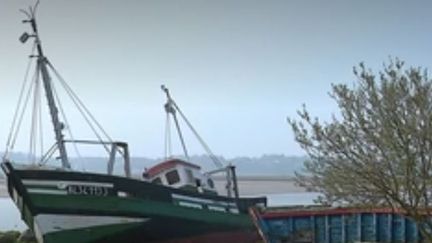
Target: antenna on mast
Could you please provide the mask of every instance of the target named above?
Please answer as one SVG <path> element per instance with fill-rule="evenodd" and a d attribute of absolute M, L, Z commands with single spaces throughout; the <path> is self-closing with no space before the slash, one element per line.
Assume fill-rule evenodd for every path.
<path fill-rule="evenodd" d="M 21 35 L 19 39 L 22 43 L 26 43 L 29 38 L 34 38 L 37 49 L 37 56 L 34 56 L 37 58 L 36 75 L 41 75 L 44 87 L 52 121 L 54 129 L 57 148 L 59 149 L 59 157 L 62 163 L 62 167 L 67 169 L 71 168 L 68 158 L 66 149 L 65 144 L 64 136 L 62 132 L 64 125 L 59 118 L 59 111 L 56 104 L 52 88 L 52 84 L 50 75 L 47 67 L 49 63 L 48 59 L 44 55 L 39 35 L 35 15 L 36 17 L 36 12 L 39 5 L 40 1 L 38 0 L 32 8 L 30 6 L 28 10 L 19 10 L 27 16 L 27 18 L 21 22 L 26 23 L 30 23 L 33 33 L 29 35 L 26 31 Z"/>

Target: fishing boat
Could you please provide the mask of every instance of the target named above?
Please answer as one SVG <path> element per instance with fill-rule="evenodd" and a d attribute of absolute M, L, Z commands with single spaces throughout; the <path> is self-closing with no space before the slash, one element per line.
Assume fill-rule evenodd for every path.
<path fill-rule="evenodd" d="M 24 43 L 33 39 L 34 47 L 29 61 L 35 63 L 35 74 L 27 87 L 33 92 L 22 92 L 18 106 L 1 167 L 7 178 L 7 186 L 10 196 L 20 211 L 23 220 L 33 232 L 39 243 L 100 242 L 255 242 L 258 237 L 248 213 L 250 207 L 265 206 L 266 198 L 240 198 L 236 184 L 235 167 L 230 165 L 216 170 L 210 173 L 203 173 L 199 165 L 189 162 L 184 159 L 170 158 L 146 170 L 140 178 L 134 177 L 131 172 L 128 143 L 113 140 L 109 137 L 54 67 L 43 51 L 35 17 L 37 5 L 23 11 L 28 18 L 22 22 L 30 24 L 32 33 L 24 33 L 19 40 Z M 22 118 L 21 112 L 27 101 L 25 94 L 33 94 L 34 101 L 41 97 L 43 90 L 47 100 L 49 113 L 54 130 L 55 143 L 49 150 L 36 157 L 36 134 L 42 135 L 41 114 L 40 101 L 33 108 L 30 145 L 31 151 L 28 163 L 18 163 L 8 156 L 13 149 L 17 131 Z M 58 79 L 91 126 L 94 131 L 99 129 L 105 136 L 97 136 L 98 140 L 80 140 L 72 138 L 68 139 L 65 132 L 69 127 L 53 83 L 53 77 Z M 100 173 L 75 170 L 71 162 L 68 147 L 76 144 L 101 145 L 107 150 L 108 155 L 106 173 Z M 219 196 L 211 179 L 210 174 L 221 171 L 227 174 L 229 194 Z M 172 116 L 177 106 L 170 97 L 168 90 L 163 88 L 169 99 L 165 109 Z M 118 157 L 122 157 L 124 174 L 120 175 L 114 173 L 115 163 Z M 52 163 L 62 164 L 58 166 Z"/>

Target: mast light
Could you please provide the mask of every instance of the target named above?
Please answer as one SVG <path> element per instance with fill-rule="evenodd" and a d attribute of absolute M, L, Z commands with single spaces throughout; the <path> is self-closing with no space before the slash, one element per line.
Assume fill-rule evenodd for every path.
<path fill-rule="evenodd" d="M 27 41 L 31 36 L 26 32 L 24 32 L 20 37 L 19 39 L 22 44 L 23 42 L 23 44 L 27 42 Z"/>

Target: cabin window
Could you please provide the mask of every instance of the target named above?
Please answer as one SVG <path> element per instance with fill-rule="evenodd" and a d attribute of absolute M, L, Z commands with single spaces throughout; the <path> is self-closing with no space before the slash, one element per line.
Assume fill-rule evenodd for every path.
<path fill-rule="evenodd" d="M 194 183 L 194 179 L 192 170 L 188 169 L 185 169 L 187 181 L 189 183 Z"/>
<path fill-rule="evenodd" d="M 201 180 L 197 178 L 196 177 L 195 182 L 196 187 L 201 187 Z"/>
<path fill-rule="evenodd" d="M 210 188 L 214 188 L 214 183 L 212 179 L 210 177 L 207 181 L 207 185 L 208 184 Z"/>
<path fill-rule="evenodd" d="M 165 175 L 169 185 L 175 184 L 176 183 L 180 181 L 180 178 L 178 173 L 177 170 L 172 170 L 174 171 L 171 171 L 167 173 L 165 174 L 167 175 Z"/>
<path fill-rule="evenodd" d="M 158 177 L 154 179 L 150 182 L 157 184 L 162 184 L 162 182 L 161 178 Z"/>

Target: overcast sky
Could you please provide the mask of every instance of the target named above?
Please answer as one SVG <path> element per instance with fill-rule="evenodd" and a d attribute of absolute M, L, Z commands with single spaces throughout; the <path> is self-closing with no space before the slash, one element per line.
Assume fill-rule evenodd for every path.
<path fill-rule="evenodd" d="M 48 57 L 113 138 L 129 142 L 132 156 L 163 157 L 165 117 L 163 106 L 165 98 L 160 89 L 160 84 L 166 84 L 179 105 L 216 154 L 227 156 L 257 156 L 270 153 L 281 153 L 289 155 L 303 155 L 302 151 L 296 144 L 286 120 L 287 116 L 293 117 L 304 102 L 313 114 L 325 119 L 338 110 L 328 95 L 331 83 L 353 83 L 352 67 L 362 61 L 377 71 L 390 56 L 402 58 L 410 65 L 430 67 L 432 35 L 432 2 L 387 0 L 375 1 L 323 1 L 187 0 L 172 1 L 120 0 L 41 0 L 38 17 L 41 38 Z M 0 139 L 0 145 L 5 143 L 32 44 L 23 45 L 17 40 L 23 31 L 29 31 L 29 26 L 21 24 L 23 16 L 18 10 L 35 2 L 28 0 L 0 0 Z M 65 104 L 75 138 L 88 137 L 82 125 L 73 125 L 80 120 L 77 111 Z M 194 141 L 190 134 L 186 134 L 192 155 L 204 152 Z M 23 133 L 15 150 L 26 151 L 28 147 L 28 137 Z M 45 139 L 54 137 L 47 128 Z"/>

